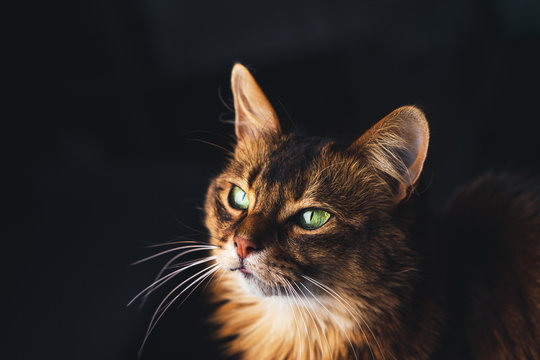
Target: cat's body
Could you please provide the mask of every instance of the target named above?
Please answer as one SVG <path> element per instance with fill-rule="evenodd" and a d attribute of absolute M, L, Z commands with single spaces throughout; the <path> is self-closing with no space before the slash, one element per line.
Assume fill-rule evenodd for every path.
<path fill-rule="evenodd" d="M 488 175 L 457 191 L 447 212 L 440 232 L 445 235 L 446 246 L 450 249 L 447 268 L 449 273 L 448 311 L 451 316 L 450 328 L 467 358 L 492 359 L 540 359 L 540 180 L 511 175 Z"/>
<path fill-rule="evenodd" d="M 228 352 L 240 354 L 243 359 L 464 359 L 540 358 L 540 183 L 507 177 L 487 177 L 460 191 L 442 221 L 431 217 L 414 191 L 426 156 L 429 137 L 427 123 L 421 111 L 413 107 L 400 108 L 381 121 L 351 145 L 341 145 L 327 140 L 311 139 L 283 133 L 275 113 L 247 70 L 238 64 L 233 71 L 233 92 L 235 97 L 237 145 L 227 168 L 209 186 L 206 203 L 206 222 L 221 273 L 213 282 L 213 294 L 219 306 L 214 319 L 219 326 L 218 335 L 231 338 Z"/>

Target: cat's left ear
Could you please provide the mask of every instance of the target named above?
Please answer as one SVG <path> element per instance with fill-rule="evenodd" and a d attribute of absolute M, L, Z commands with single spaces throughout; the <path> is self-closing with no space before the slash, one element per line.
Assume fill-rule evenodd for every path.
<path fill-rule="evenodd" d="M 419 109 L 413 106 L 405 106 L 395 110 L 377 123 L 350 146 L 349 150 L 363 153 L 371 165 L 383 173 L 397 180 L 398 184 L 394 199 L 398 202 L 407 197 L 415 186 L 420 176 L 427 153 L 429 140 L 429 127 L 424 113 Z"/>
<path fill-rule="evenodd" d="M 249 71 L 243 65 L 236 63 L 233 68 L 231 78 L 232 89 L 234 98 L 235 118 L 235 128 L 237 137 L 239 141 L 246 138 L 263 139 L 281 134 L 281 127 L 277 116 L 272 106 L 262 91 Z"/>

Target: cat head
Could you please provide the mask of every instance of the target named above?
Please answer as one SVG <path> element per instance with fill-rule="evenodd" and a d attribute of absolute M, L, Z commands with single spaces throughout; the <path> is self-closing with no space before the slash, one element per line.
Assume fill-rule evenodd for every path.
<path fill-rule="evenodd" d="M 412 266 L 414 256 L 396 213 L 408 200 L 419 178 L 427 152 L 429 136 L 428 125 L 423 113 L 415 107 L 407 106 L 397 109 L 381 120 L 351 144 L 341 144 L 318 138 L 306 138 L 294 133 L 284 133 L 275 111 L 247 69 L 237 63 L 232 70 L 232 87 L 234 98 L 236 143 L 233 154 L 223 172 L 212 181 L 207 192 L 205 224 L 210 232 L 217 263 L 236 277 L 232 285 L 263 298 L 282 296 L 294 284 L 306 298 L 324 293 L 323 285 L 369 299 L 401 284 L 403 271 Z"/>

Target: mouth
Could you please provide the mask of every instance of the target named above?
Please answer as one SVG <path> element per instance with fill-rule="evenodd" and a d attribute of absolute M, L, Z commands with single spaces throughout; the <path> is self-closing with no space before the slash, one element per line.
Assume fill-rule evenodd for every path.
<path fill-rule="evenodd" d="M 233 268 L 230 268 L 230 271 L 240 271 L 246 279 L 249 279 L 254 277 L 254 276 L 251 271 L 250 271 L 243 265 L 241 265 L 241 266 Z"/>
<path fill-rule="evenodd" d="M 237 269 L 239 270 L 243 273 L 247 275 L 252 275 L 250 271 L 248 270 L 243 266 L 242 266 L 239 268 Z"/>

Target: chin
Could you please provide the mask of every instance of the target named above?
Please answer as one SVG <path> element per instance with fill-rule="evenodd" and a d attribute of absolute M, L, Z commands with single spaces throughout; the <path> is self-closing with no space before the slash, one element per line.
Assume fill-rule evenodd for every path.
<path fill-rule="evenodd" d="M 267 284 L 251 273 L 252 274 L 245 274 L 239 271 L 237 271 L 236 277 L 239 284 L 246 292 L 252 295 L 262 298 L 266 298 L 278 295 L 277 290 L 273 287 Z"/>

